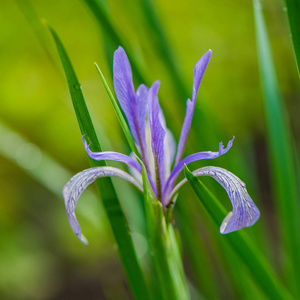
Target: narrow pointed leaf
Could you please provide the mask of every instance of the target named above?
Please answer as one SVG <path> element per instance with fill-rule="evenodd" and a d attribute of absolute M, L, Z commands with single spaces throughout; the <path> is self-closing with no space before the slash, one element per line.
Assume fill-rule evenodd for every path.
<path fill-rule="evenodd" d="M 239 231 L 225 235 L 224 234 L 224 239 L 226 239 L 233 249 L 242 260 L 252 276 L 253 279 L 260 287 L 270 299 L 293 299 L 283 286 L 266 260 L 248 236 L 243 232 Z M 226 215 L 226 211 L 222 205 L 197 177 L 192 174 L 186 166 L 185 169 L 185 176 L 190 183 L 197 196 L 207 210 L 218 226 L 221 224 Z"/>
<path fill-rule="evenodd" d="M 141 74 L 133 55 L 131 53 L 127 47 L 125 47 L 124 42 L 119 35 L 115 29 L 110 19 L 110 16 L 105 5 L 105 1 L 97 0 L 83 0 L 89 8 L 95 17 L 101 28 L 105 33 L 105 37 L 108 41 L 112 49 L 117 49 L 120 45 L 124 48 L 131 63 L 132 70 L 138 82 L 146 82 L 142 78 Z"/>
<path fill-rule="evenodd" d="M 300 298 L 300 286 L 298 280 L 300 277 L 300 237 L 299 233 L 300 227 L 299 222 L 300 218 L 299 207 L 296 190 L 296 184 L 293 157 L 291 149 L 291 138 L 290 131 L 288 127 L 282 98 L 280 93 L 267 32 L 259 0 L 253 0 L 258 57 L 261 81 L 265 108 L 266 124 L 267 122 L 269 148 L 271 159 L 271 173 L 273 176 L 273 193 L 274 197 L 277 202 L 278 210 L 281 215 L 279 227 L 281 230 L 283 242 L 290 265 L 282 267 L 286 270 L 287 277 L 287 281 L 295 294 L 296 298 Z"/>
<path fill-rule="evenodd" d="M 119 105 L 110 89 L 104 76 L 97 64 L 95 63 L 96 68 L 100 76 L 104 86 L 111 101 L 119 121 L 123 131 L 129 144 L 132 151 L 137 155 L 139 154 L 135 143 L 131 133 L 128 125 L 120 108 Z"/>
<path fill-rule="evenodd" d="M 148 299 L 149 296 L 141 269 L 137 257 L 131 237 L 129 233 L 128 226 L 117 196 L 110 178 L 103 178 L 100 180 L 97 179 L 97 184 L 103 200 L 103 204 L 107 214 L 117 243 L 119 248 L 119 253 L 131 288 L 136 299 Z M 94 129 L 85 101 L 82 93 L 81 86 L 78 80 L 70 60 L 62 43 L 55 31 L 48 25 L 58 50 L 68 83 L 73 104 L 81 132 L 91 143 L 94 151 L 101 152 L 101 148 Z M 100 166 L 104 166 L 105 162 L 90 160 L 90 162 L 93 167 Z"/>
<path fill-rule="evenodd" d="M 300 75 L 300 0 L 286 0 L 287 12 L 287 14 L 289 22 L 291 34 L 292 39 L 294 48 L 295 55 L 298 68 L 298 72 Z"/>
<path fill-rule="evenodd" d="M 142 173 L 143 177 L 144 198 L 146 222 L 147 229 L 150 248 L 157 276 L 160 286 L 161 299 L 169 300 L 170 299 L 183 299 L 181 300 L 189 299 L 186 289 L 182 288 L 182 285 L 178 284 L 178 270 L 174 269 L 170 263 L 175 263 L 172 261 L 174 253 L 171 253 L 171 242 L 161 203 L 156 198 L 152 190 L 148 180 L 146 171 L 144 165 Z"/>
<path fill-rule="evenodd" d="M 168 38 L 164 31 L 157 14 L 153 6 L 152 1 L 148 0 L 143 0 L 140 2 L 144 11 L 145 19 L 148 23 L 153 32 L 157 38 L 152 40 L 157 40 L 157 43 L 155 45 L 160 51 L 164 61 L 167 65 L 170 76 L 173 80 L 175 86 L 183 99 L 188 98 L 188 90 L 184 83 L 181 73 L 182 73 L 178 66 L 176 56 L 171 46 L 168 41 Z"/>

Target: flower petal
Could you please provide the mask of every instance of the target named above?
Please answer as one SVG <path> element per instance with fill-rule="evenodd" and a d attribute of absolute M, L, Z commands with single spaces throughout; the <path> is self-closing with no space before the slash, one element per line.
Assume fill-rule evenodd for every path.
<path fill-rule="evenodd" d="M 100 161 L 103 160 L 109 160 L 122 162 L 134 168 L 140 172 L 141 174 L 141 165 L 134 159 L 133 158 L 123 154 L 116 152 L 109 151 L 99 152 L 92 152 L 89 148 L 89 146 L 86 141 L 83 135 L 83 137 L 82 137 L 85 149 L 90 158 Z"/>
<path fill-rule="evenodd" d="M 130 64 L 126 54 L 123 48 L 119 47 L 114 53 L 113 68 L 113 83 L 117 98 L 126 117 L 131 131 L 136 142 L 139 146 L 139 140 L 136 125 L 135 119 L 136 115 L 135 111 L 136 99 L 132 77 L 132 73 Z"/>
<path fill-rule="evenodd" d="M 182 160 L 176 165 L 172 171 L 166 184 L 165 187 L 163 195 L 165 198 L 169 194 L 178 176 L 183 169 L 185 164 L 186 165 L 187 165 L 192 162 L 205 159 L 213 159 L 218 157 L 228 152 L 232 145 L 234 138 L 233 136 L 233 139 L 229 141 L 225 150 L 222 142 L 220 142 L 219 147 L 219 151 L 217 152 L 213 152 L 209 151 L 205 152 L 201 152 L 195 153 L 187 157 Z"/>
<path fill-rule="evenodd" d="M 238 230 L 245 227 L 249 227 L 253 225 L 260 217 L 260 213 L 258 209 L 247 192 L 245 183 L 232 173 L 224 169 L 217 167 L 211 167 L 207 167 L 201 168 L 192 172 L 196 176 L 209 176 L 213 178 L 220 183 L 227 193 L 233 206 L 233 210 L 225 217 L 220 228 L 220 233 L 225 234 Z M 186 181 L 188 180 L 184 179 L 174 188 L 170 196 L 170 200 L 177 194 L 179 189 Z"/>
<path fill-rule="evenodd" d="M 151 133 L 152 152 L 153 152 L 155 164 L 155 173 L 156 177 L 158 198 L 162 197 L 161 196 L 161 191 L 165 181 L 164 145 L 164 141 L 166 132 L 163 126 L 163 116 L 159 104 L 157 95 L 160 82 L 156 81 L 149 90 L 148 98 L 149 112 L 149 121 Z M 161 184 L 158 187 L 158 182 Z"/>
<path fill-rule="evenodd" d="M 83 171 L 79 173 L 72 177 L 68 183 L 64 187 L 62 193 L 64 198 L 68 219 L 72 229 L 75 234 L 80 240 L 82 243 L 87 244 L 87 239 L 81 234 L 81 229 L 77 220 L 74 212 L 79 198 L 83 191 L 93 182 L 98 178 L 103 177 L 109 177 L 113 176 L 125 179 L 134 185 L 140 190 L 143 191 L 142 186 L 131 176 L 127 173 L 123 171 L 113 167 L 95 167 Z"/>
<path fill-rule="evenodd" d="M 139 142 L 141 153 L 142 159 L 147 169 L 149 166 L 147 149 L 146 138 L 146 117 L 147 111 L 148 89 L 145 85 L 141 84 L 138 88 L 136 92 L 136 115 L 135 117 L 137 121 L 136 123 L 137 125 L 137 132 L 139 136 Z"/>
<path fill-rule="evenodd" d="M 165 180 L 167 180 L 170 174 L 172 163 L 173 163 L 176 151 L 176 143 L 172 134 L 171 131 L 166 128 L 165 127 L 166 132 L 165 143 L 164 141 L 164 146 L 165 154 L 164 152 L 165 158 Z"/>
<path fill-rule="evenodd" d="M 189 98 L 186 103 L 186 113 L 183 125 L 181 132 L 180 139 L 178 144 L 178 148 L 175 163 L 175 165 L 179 162 L 182 156 L 184 149 L 186 141 L 190 128 L 192 120 L 194 110 L 197 96 L 199 87 L 206 68 L 208 64 L 212 54 L 212 50 L 208 50 L 200 59 L 195 65 L 194 70 L 193 86 L 192 101 Z"/>

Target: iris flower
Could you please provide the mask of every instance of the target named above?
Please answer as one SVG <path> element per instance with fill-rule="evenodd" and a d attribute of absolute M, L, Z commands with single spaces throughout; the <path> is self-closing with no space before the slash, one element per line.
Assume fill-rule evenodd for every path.
<path fill-rule="evenodd" d="M 159 81 L 155 81 L 149 89 L 142 83 L 135 92 L 132 77 L 132 73 L 129 61 L 123 48 L 119 47 L 114 53 L 113 68 L 113 82 L 116 95 L 120 105 L 126 117 L 141 159 L 147 171 L 147 176 L 157 200 L 161 202 L 164 209 L 174 204 L 179 188 L 187 181 L 184 179 L 176 185 L 176 181 L 184 166 L 199 160 L 216 158 L 226 153 L 231 148 L 234 138 L 229 141 L 226 148 L 220 142 L 218 151 L 214 152 L 209 151 L 195 153 L 182 159 L 183 154 L 194 111 L 199 86 L 212 54 L 211 50 L 207 51 L 196 64 L 194 69 L 192 99 L 188 99 L 186 103 L 186 113 L 177 147 L 171 132 L 167 129 L 165 119 L 158 100 Z M 127 180 L 143 193 L 142 180 L 142 166 L 134 155 L 129 156 L 115 152 L 92 152 L 83 135 L 83 141 L 86 152 L 93 160 L 110 160 L 125 163 L 129 168 L 129 173 L 114 167 L 96 167 L 85 170 L 75 175 L 63 188 L 63 192 L 68 218 L 72 229 L 76 235 L 83 243 L 88 243 L 81 232 L 79 224 L 74 213 L 78 199 L 83 191 L 98 178 L 115 176 Z M 233 208 L 224 220 L 220 228 L 222 234 L 233 232 L 242 228 L 252 226 L 258 219 L 261 214 L 247 192 L 245 184 L 232 173 L 219 167 L 209 166 L 193 171 L 194 176 L 210 176 L 220 183 L 226 191 L 232 204 Z"/>

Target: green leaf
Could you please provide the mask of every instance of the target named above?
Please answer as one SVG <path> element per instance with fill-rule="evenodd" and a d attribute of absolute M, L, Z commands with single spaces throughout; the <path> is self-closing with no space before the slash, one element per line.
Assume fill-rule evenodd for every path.
<path fill-rule="evenodd" d="M 37 13 L 34 8 L 29 1 L 25 0 L 15 0 L 21 11 L 27 20 L 35 35 L 46 54 L 48 58 L 52 63 L 53 66 L 56 67 L 56 65 L 53 60 L 53 58 L 49 50 L 48 40 L 45 37 L 45 32 L 46 30 L 41 21 Z"/>
<path fill-rule="evenodd" d="M 124 268 L 131 288 L 136 299 L 149 299 L 149 296 L 145 281 L 137 257 L 131 237 L 129 233 L 128 226 L 117 196 L 110 178 L 102 178 L 101 180 L 97 180 L 97 184 L 102 197 L 104 207 L 108 216 L 118 247 L 122 263 Z M 70 60 L 62 43 L 55 31 L 48 25 L 47 25 L 52 35 L 58 50 L 68 83 L 73 104 L 81 132 L 81 134 L 86 134 L 86 139 L 90 141 L 92 150 L 100 152 L 101 148 L 94 129 L 85 101 L 82 92 L 81 86 L 78 80 Z M 93 167 L 105 165 L 105 162 L 101 162 L 90 159 L 90 162 Z"/>
<path fill-rule="evenodd" d="M 156 37 L 153 41 L 157 41 L 154 46 L 160 51 L 163 58 L 163 61 L 167 64 L 170 77 L 172 78 L 175 86 L 179 92 L 183 100 L 189 97 L 189 93 L 187 88 L 184 84 L 184 81 L 182 77 L 182 73 L 179 69 L 176 63 L 175 55 L 168 41 L 168 39 L 164 31 L 157 14 L 153 6 L 153 2 L 149 0 L 141 0 L 140 3 L 142 7 L 144 12 L 145 18 Z"/>
<path fill-rule="evenodd" d="M 96 68 L 100 76 L 104 86 L 111 101 L 124 133 L 132 151 L 137 155 L 139 155 L 139 151 L 138 151 L 135 143 L 128 125 L 120 108 L 119 105 L 110 89 L 104 76 L 97 64 L 95 63 Z"/>
<path fill-rule="evenodd" d="M 287 12 L 290 28 L 295 54 L 296 59 L 298 68 L 298 72 L 300 75 L 300 0 L 286 0 Z"/>
<path fill-rule="evenodd" d="M 146 222 L 147 230 L 151 253 L 153 260 L 158 280 L 160 284 L 160 293 L 161 299 L 169 300 L 170 299 L 190 299 L 186 284 L 185 276 L 183 270 L 181 259 L 178 250 L 178 246 L 175 240 L 173 229 L 171 224 L 167 225 L 162 206 L 160 202 L 156 198 L 153 192 L 147 177 L 147 175 L 144 165 L 142 173 L 143 179 L 144 197 Z"/>
<path fill-rule="evenodd" d="M 176 223 L 177 225 L 179 221 L 179 227 L 182 234 L 182 239 L 185 247 L 186 255 L 188 262 L 192 267 L 192 273 L 195 280 L 195 286 L 199 292 L 207 299 L 219 299 L 217 285 L 217 281 L 214 277 L 212 271 L 213 267 L 209 258 L 209 250 L 205 242 L 199 234 L 199 229 L 195 222 L 196 217 L 193 215 L 196 210 L 195 203 L 193 203 L 188 195 L 186 200 L 186 193 L 184 196 L 178 195 L 182 198 L 176 201 L 176 209 L 175 211 L 178 216 Z"/>
<path fill-rule="evenodd" d="M 265 293 L 270 299 L 293 299 L 283 286 L 276 276 L 276 275 L 266 260 L 248 236 L 242 231 L 238 231 L 223 236 L 231 246 L 244 263 L 252 276 L 253 279 L 256 283 Z M 220 225 L 227 214 L 223 206 L 205 186 L 199 179 L 192 174 L 186 166 L 184 170 L 187 179 L 190 183 L 197 196 L 200 200 L 217 225 L 220 226 Z"/>
<path fill-rule="evenodd" d="M 110 49 L 116 49 L 120 46 L 122 46 L 126 52 L 126 53 L 131 64 L 132 70 L 138 82 L 143 83 L 141 82 L 147 83 L 142 77 L 139 69 L 134 57 L 126 46 L 124 42 L 119 35 L 115 29 L 110 19 L 110 16 L 105 5 L 105 1 L 95 0 L 83 0 L 90 9 L 91 12 L 93 13 L 101 28 L 105 33 L 105 39 L 106 39 Z"/>
<path fill-rule="evenodd" d="M 281 236 L 286 252 L 286 261 L 290 264 L 284 267 L 287 277 L 287 281 L 295 294 L 296 298 L 300 298 L 300 287 L 299 283 L 300 273 L 300 237 L 299 233 L 300 227 L 299 221 L 300 219 L 298 199 L 297 198 L 295 173 L 293 157 L 291 149 L 291 138 L 290 131 L 288 127 L 282 98 L 280 94 L 279 87 L 277 80 L 268 36 L 260 4 L 258 0 L 254 0 L 253 2 L 259 64 L 261 81 L 263 93 L 268 134 L 269 149 L 270 153 L 272 166 L 271 173 L 273 176 L 273 195 L 277 202 L 278 210 L 281 215 L 279 227 L 281 230 Z"/>

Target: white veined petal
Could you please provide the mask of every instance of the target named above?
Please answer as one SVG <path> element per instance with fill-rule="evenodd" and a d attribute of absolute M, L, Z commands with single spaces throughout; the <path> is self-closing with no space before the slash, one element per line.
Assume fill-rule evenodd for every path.
<path fill-rule="evenodd" d="M 98 178 L 103 177 L 117 177 L 125 179 L 131 183 L 135 186 L 140 190 L 143 191 L 142 186 L 131 176 L 127 173 L 119 169 L 112 167 L 95 167 L 93 168 L 87 169 L 79 173 L 72 177 L 68 183 L 64 187 L 62 193 L 64 198 L 67 214 L 71 227 L 73 231 L 83 244 L 87 244 L 87 240 L 82 234 L 80 226 L 76 218 L 75 213 L 75 209 L 79 198 L 83 191 L 92 183 Z"/>
<path fill-rule="evenodd" d="M 249 227 L 253 225 L 260 217 L 260 213 L 258 209 L 247 192 L 245 183 L 232 173 L 224 169 L 217 167 L 211 167 L 207 167 L 201 168 L 192 172 L 194 176 L 209 176 L 213 178 L 220 183 L 227 193 L 233 206 L 233 210 L 226 216 L 221 225 L 220 229 L 220 233 L 224 234 L 232 232 L 240 229 L 244 227 Z M 171 205 L 172 198 L 177 194 L 179 190 L 187 181 L 187 179 L 183 179 L 180 183 L 177 184 L 170 195 L 168 200 Z"/>

